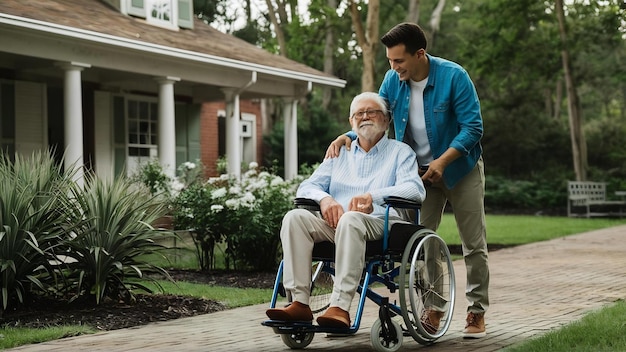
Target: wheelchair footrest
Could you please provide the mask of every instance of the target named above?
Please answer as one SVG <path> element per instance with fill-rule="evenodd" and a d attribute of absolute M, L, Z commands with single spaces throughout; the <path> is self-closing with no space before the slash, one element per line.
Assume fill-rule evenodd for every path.
<path fill-rule="evenodd" d="M 264 326 L 273 328 L 274 332 L 278 334 L 307 333 L 326 333 L 346 335 L 354 334 L 357 330 L 353 328 L 340 328 L 322 327 L 318 325 L 314 325 L 310 322 L 294 322 L 274 320 L 267 320 L 260 323 Z"/>

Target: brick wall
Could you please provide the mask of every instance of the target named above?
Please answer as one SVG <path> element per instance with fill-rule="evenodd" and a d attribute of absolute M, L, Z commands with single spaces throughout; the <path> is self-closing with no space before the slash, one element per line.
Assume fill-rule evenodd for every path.
<path fill-rule="evenodd" d="M 211 177 L 218 176 L 216 162 L 219 156 L 219 133 L 218 110 L 226 111 L 225 102 L 208 102 L 202 104 L 201 113 L 200 135 L 201 153 L 201 160 L 206 169 L 205 173 L 207 177 Z M 242 100 L 240 103 L 240 112 L 253 114 L 257 116 L 256 121 L 257 155 L 257 161 L 260 165 L 262 162 L 263 150 L 262 123 L 260 103 L 256 101 Z"/>

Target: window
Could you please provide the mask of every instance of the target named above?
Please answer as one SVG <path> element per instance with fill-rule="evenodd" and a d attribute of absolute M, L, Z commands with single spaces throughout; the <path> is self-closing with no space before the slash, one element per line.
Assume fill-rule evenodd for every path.
<path fill-rule="evenodd" d="M 177 17 L 174 12 L 177 8 L 174 7 L 174 0 L 147 0 L 147 21 L 150 23 L 168 28 L 172 28 L 176 26 L 177 22 L 173 21 Z"/>
<path fill-rule="evenodd" d="M 122 12 L 134 16 L 145 18 L 147 22 L 154 25 L 172 29 L 184 28 L 193 29 L 193 0 L 127 0 L 125 8 Z M 106 0 L 110 3 L 113 0 Z"/>
<path fill-rule="evenodd" d="M 127 104 L 127 132 L 128 136 L 127 153 L 128 160 L 127 168 L 130 174 L 141 164 L 148 161 L 152 158 L 157 156 L 158 152 L 158 103 L 142 100 L 128 99 Z"/>

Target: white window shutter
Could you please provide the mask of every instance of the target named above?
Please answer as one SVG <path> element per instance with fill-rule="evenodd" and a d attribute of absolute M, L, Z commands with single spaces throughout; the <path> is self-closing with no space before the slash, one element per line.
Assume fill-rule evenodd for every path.
<path fill-rule="evenodd" d="M 193 20 L 194 16 L 193 9 L 193 0 L 178 0 L 178 27 L 184 28 L 193 29 Z"/>

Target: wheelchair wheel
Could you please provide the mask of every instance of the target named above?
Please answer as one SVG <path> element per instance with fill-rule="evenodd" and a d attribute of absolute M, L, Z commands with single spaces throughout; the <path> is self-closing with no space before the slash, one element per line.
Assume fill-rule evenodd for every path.
<path fill-rule="evenodd" d="M 316 315 L 323 313 L 330 305 L 330 298 L 333 288 L 334 280 L 333 276 L 329 273 L 329 263 L 321 261 L 319 262 L 314 262 L 312 269 L 312 283 L 309 304 L 313 314 Z"/>
<path fill-rule="evenodd" d="M 284 334 L 280 335 L 283 342 L 286 346 L 292 349 L 302 349 L 308 346 L 312 341 L 314 337 L 314 333 L 310 332 L 296 332 L 298 333 Z"/>
<path fill-rule="evenodd" d="M 385 336 L 382 323 L 380 319 L 377 319 L 372 326 L 370 336 L 370 341 L 374 349 L 375 350 L 381 352 L 390 352 L 397 351 L 401 348 L 403 341 L 403 331 L 399 323 L 394 320 L 390 320 L 396 333 L 391 336 Z"/>
<path fill-rule="evenodd" d="M 449 251 L 444 241 L 435 233 L 428 229 L 424 229 L 413 234 L 408 243 L 403 254 L 399 276 L 399 293 L 402 315 L 408 331 L 417 342 L 423 344 L 430 344 L 445 334 L 450 325 L 453 312 L 455 297 L 455 279 L 453 266 Z"/>

